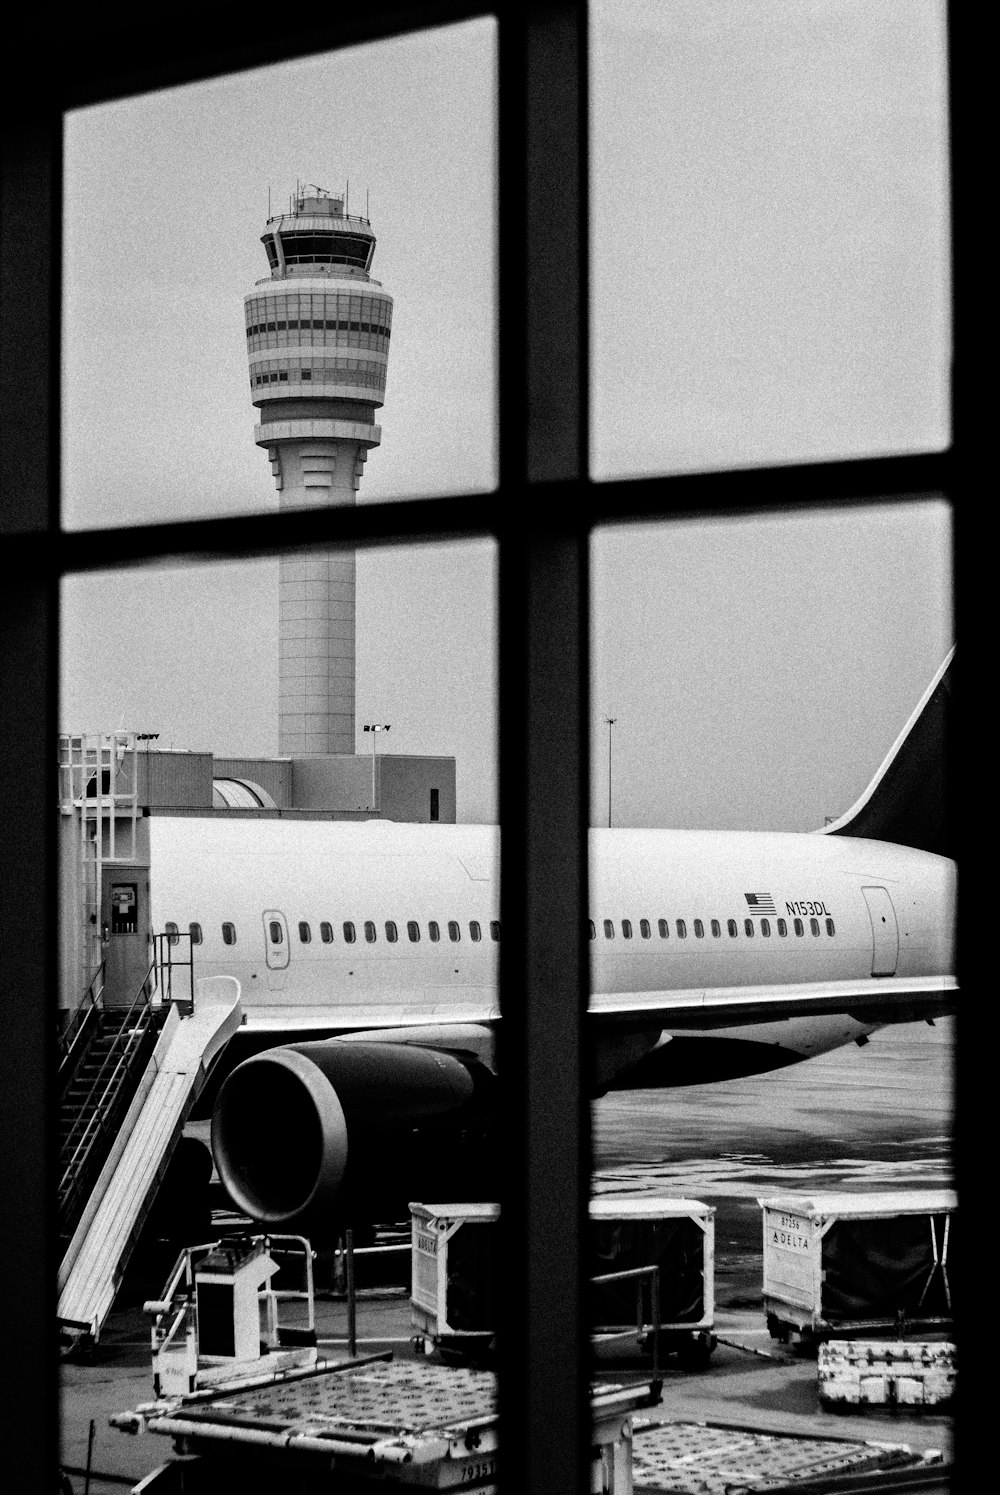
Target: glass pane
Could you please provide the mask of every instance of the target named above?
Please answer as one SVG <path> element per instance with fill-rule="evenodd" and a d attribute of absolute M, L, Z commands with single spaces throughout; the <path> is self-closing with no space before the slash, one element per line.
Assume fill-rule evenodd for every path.
<path fill-rule="evenodd" d="M 592 760 L 590 912 L 598 930 L 649 921 L 651 939 L 591 941 L 592 1008 L 604 1014 L 593 1043 L 603 1092 L 594 1104 L 594 1190 L 604 1222 L 594 1244 L 595 1273 L 661 1263 L 661 1312 L 681 1369 L 697 1367 L 711 1347 L 706 1335 L 757 1350 L 771 1346 L 762 1298 L 765 1267 L 762 1199 L 789 1194 L 951 1188 L 953 1017 L 879 1027 L 880 1014 L 854 1008 L 824 1016 L 789 1015 L 781 1006 L 791 990 L 832 980 L 867 982 L 880 969 L 880 994 L 902 975 L 953 976 L 954 853 L 938 813 L 948 731 L 948 674 L 924 708 L 921 751 L 900 751 L 889 794 L 872 793 L 865 812 L 882 818 L 883 833 L 814 835 L 860 800 L 932 683 L 953 643 L 950 508 L 932 496 L 920 503 L 756 519 L 640 525 L 601 530 L 592 541 Z M 720 1343 L 696 1389 L 700 1417 L 732 1421 L 728 1350 Z M 765 1008 L 750 1022 L 705 1026 L 723 991 L 753 987 Z M 603 1330 L 634 1325 L 635 1285 L 601 1299 Z M 704 1231 L 714 1230 L 714 1316 L 707 1311 Z M 750 1371 L 740 1420 L 760 1411 L 760 1392 Z M 792 1391 L 778 1379 L 770 1406 L 792 1411 Z M 883 912 L 898 923 L 891 938 L 881 935 Z M 804 1432 L 823 1433 L 820 1407 Z M 875 916 L 866 898 L 877 892 L 886 900 Z M 785 1333 L 778 1303 L 772 1332 Z"/>
<path fill-rule="evenodd" d="M 941 449 L 948 441 L 950 341 L 945 26 L 942 0 L 821 0 L 806 7 L 791 0 L 735 5 L 726 0 L 677 0 L 669 5 L 592 0 L 592 471 L 599 478 Z"/>
<path fill-rule="evenodd" d="M 360 502 L 491 489 L 495 483 L 495 22 L 487 19 L 74 112 L 66 116 L 63 344 L 63 517 L 68 528 L 111 526 L 336 502 Z M 317 453 L 294 423 L 319 419 L 353 428 L 324 433 Z"/>
<path fill-rule="evenodd" d="M 326 674 L 346 689 L 315 614 L 292 620 L 283 606 L 279 561 L 151 567 L 65 579 L 61 592 L 60 887 L 60 1032 L 64 1037 L 99 997 L 105 1011 L 128 1008 L 123 1044 L 157 1024 L 165 999 L 193 1001 L 197 1018 L 240 995 L 228 1042 L 194 1108 L 150 1221 L 125 1267 L 126 1296 L 160 1291 L 182 1246 L 216 1239 L 243 1216 L 281 1230 L 273 1210 L 310 1237 L 318 1253 L 316 1288 L 329 1288 L 337 1239 L 350 1227 L 360 1249 L 380 1230 L 394 1243 L 410 1237 L 409 1201 L 472 1198 L 490 1157 L 491 1018 L 495 1013 L 499 944 L 457 936 L 460 922 L 480 930 L 500 917 L 496 783 L 496 546 L 479 541 L 367 550 L 358 562 L 357 674 L 350 677 L 354 730 L 349 752 L 278 749 L 289 697 L 304 691 L 299 665 L 322 661 L 305 694 L 321 694 Z M 463 1024 L 463 1056 L 393 1051 L 375 1071 L 368 1046 L 342 1044 L 312 1088 L 299 1088 L 280 1060 L 253 1057 L 276 1046 L 356 1030 L 397 1029 L 424 1013 L 436 1024 Z M 62 1233 L 83 1229 L 95 1174 L 79 1128 L 60 1159 Z M 120 1320 L 110 1276 L 94 1291 L 71 1271 L 60 1288 L 60 1316 L 83 1323 L 95 1315 L 110 1343 Z M 245 1058 L 232 1112 L 224 1111 L 216 1150 L 229 1198 L 212 1186 L 205 1151 L 218 1089 Z M 93 1413 L 86 1377 L 63 1365 L 63 1426 L 69 1440 Z M 317 1304 L 317 1333 L 334 1343 L 346 1333 L 346 1306 L 327 1297 Z M 347 1165 L 326 1084 L 341 1099 L 352 1165 Z M 120 1411 L 121 1384 L 111 1379 L 101 1414 Z M 410 1333 L 409 1301 L 400 1294 L 401 1335 Z M 312 1144 L 303 1168 L 300 1126 L 304 1119 Z M 431 918 L 450 932 L 443 940 L 426 937 Z M 393 1259 L 409 1283 L 409 1249 Z M 361 1303 L 358 1333 L 375 1332 Z M 326 1097 L 319 1118 L 305 1092 Z M 324 1199 L 308 1214 L 313 1184 Z M 202 978 L 231 978 L 205 989 Z"/>

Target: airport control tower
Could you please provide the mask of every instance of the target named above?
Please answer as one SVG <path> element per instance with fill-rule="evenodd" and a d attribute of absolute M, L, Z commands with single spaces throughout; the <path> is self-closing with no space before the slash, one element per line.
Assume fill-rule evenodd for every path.
<path fill-rule="evenodd" d="M 288 213 L 269 218 L 262 238 L 272 273 L 244 298 L 252 402 L 261 411 L 254 441 L 267 450 L 282 509 L 353 503 L 369 449 L 380 443 L 381 429 L 374 422 L 375 408 L 383 404 L 393 300 L 369 274 L 376 242 L 367 218 L 347 214 L 346 196 L 303 184 L 290 201 Z M 355 558 L 343 554 L 287 557 L 280 559 L 279 754 L 297 756 L 355 753 Z"/>

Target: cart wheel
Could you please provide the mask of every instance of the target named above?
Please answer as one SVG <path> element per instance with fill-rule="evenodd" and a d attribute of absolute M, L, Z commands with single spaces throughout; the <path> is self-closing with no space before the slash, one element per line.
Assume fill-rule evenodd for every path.
<path fill-rule="evenodd" d="M 773 1314 L 768 1313 L 766 1321 L 768 1331 L 771 1338 L 782 1344 L 787 1344 L 790 1339 L 790 1326 Z"/>

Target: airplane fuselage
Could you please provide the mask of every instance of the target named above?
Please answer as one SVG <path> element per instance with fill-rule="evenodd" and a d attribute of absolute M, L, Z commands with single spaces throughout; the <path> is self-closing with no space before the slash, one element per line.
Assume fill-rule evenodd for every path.
<path fill-rule="evenodd" d="M 232 975 L 240 981 L 247 1033 L 278 1039 L 419 1024 L 490 1023 L 498 1017 L 498 966 L 502 945 L 498 830 L 494 827 L 351 823 L 281 818 L 160 816 L 150 819 L 153 929 L 196 930 L 195 976 Z M 952 861 L 903 846 L 816 834 L 650 830 L 591 831 L 590 924 L 592 1012 L 615 1013 L 626 999 L 639 1009 L 670 993 L 725 989 L 734 992 L 940 978 L 953 970 L 955 868 Z M 788 1058 L 807 1057 L 859 1037 L 876 1026 L 844 1013 L 787 1016 L 753 1025 L 753 1044 L 779 1047 Z M 747 1042 L 744 1024 L 714 1027 L 715 1041 Z M 660 1042 L 696 1031 L 666 1022 Z"/>

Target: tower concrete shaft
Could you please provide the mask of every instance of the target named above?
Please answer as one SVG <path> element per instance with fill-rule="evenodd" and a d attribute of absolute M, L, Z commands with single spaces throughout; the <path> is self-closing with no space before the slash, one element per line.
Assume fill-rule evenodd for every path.
<path fill-rule="evenodd" d="M 270 218 L 262 238 L 272 273 L 244 298 L 252 401 L 261 414 L 254 441 L 267 451 L 282 509 L 354 503 L 368 452 L 381 441 L 381 428 L 373 422 L 375 409 L 383 404 L 393 300 L 368 273 L 376 244 L 368 219 L 346 214 L 344 198 L 312 187 L 298 189 L 285 214 Z M 355 753 L 355 555 L 309 553 L 281 559 L 279 587 L 279 752 L 284 755 Z"/>

